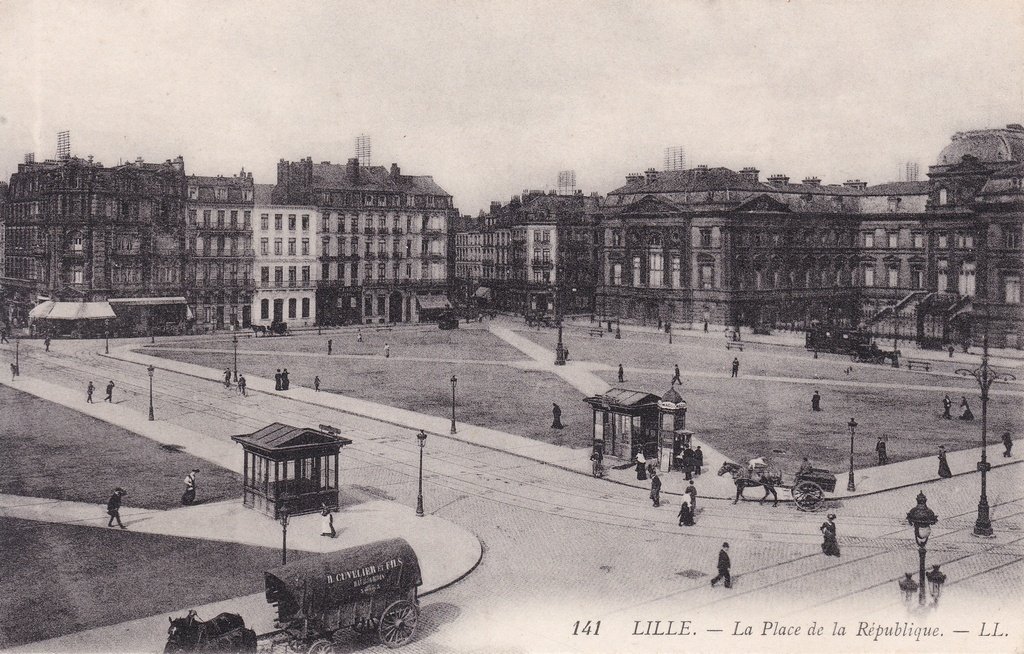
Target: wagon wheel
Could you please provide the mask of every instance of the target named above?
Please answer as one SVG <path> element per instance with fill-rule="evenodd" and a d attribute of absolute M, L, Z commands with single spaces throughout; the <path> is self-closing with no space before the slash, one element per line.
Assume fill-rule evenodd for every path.
<path fill-rule="evenodd" d="M 334 650 L 331 641 L 324 639 L 318 639 L 313 642 L 306 651 L 307 654 L 333 654 Z"/>
<path fill-rule="evenodd" d="M 388 606 L 382 613 L 378 631 L 381 643 L 390 648 L 396 648 L 405 644 L 412 638 L 418 621 L 419 609 L 417 605 L 407 600 L 399 600 Z"/>
<path fill-rule="evenodd" d="M 810 481 L 801 481 L 794 486 L 791 492 L 798 509 L 805 511 L 813 511 L 820 507 L 824 500 L 824 493 L 822 488 L 817 483 Z"/>

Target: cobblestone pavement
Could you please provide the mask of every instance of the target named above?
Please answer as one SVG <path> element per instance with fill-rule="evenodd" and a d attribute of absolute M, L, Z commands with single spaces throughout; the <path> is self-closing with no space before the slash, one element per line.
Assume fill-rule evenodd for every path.
<path fill-rule="evenodd" d="M 642 490 L 600 481 L 468 443 L 435 437 L 429 439 L 423 467 L 426 511 L 466 527 L 482 538 L 486 550 L 480 566 L 463 581 L 424 598 L 420 635 L 405 652 L 580 651 L 697 651 L 739 647 L 752 651 L 791 651 L 795 641 L 733 636 L 734 620 L 752 624 L 759 635 L 766 620 L 827 624 L 841 623 L 856 631 L 858 621 L 937 623 L 948 632 L 940 643 L 856 636 L 827 647 L 837 651 L 865 651 L 870 640 L 880 652 L 905 647 L 919 651 L 1012 651 L 1024 642 L 1020 608 L 1024 550 L 1017 536 L 1024 521 L 1022 466 L 1009 466 L 989 473 L 989 494 L 997 539 L 974 539 L 970 534 L 978 498 L 978 475 L 963 476 L 834 503 L 843 555 L 838 559 L 823 556 L 819 547 L 822 514 L 803 514 L 792 509 L 709 500 L 701 504 L 695 528 L 676 526 L 677 497 L 654 509 Z M 335 424 L 356 442 L 343 453 L 343 479 L 411 506 L 415 501 L 418 448 L 410 430 L 264 394 L 245 399 L 210 382 L 166 372 L 156 383 L 161 419 L 220 438 L 274 421 Z M 148 379 L 141 367 L 98 356 L 95 342 L 74 351 L 45 355 L 31 347 L 23 348 L 23 371 L 80 392 L 87 378 L 112 378 L 126 394 L 125 407 L 142 415 L 148 404 Z M 941 563 L 949 578 L 940 608 L 929 616 L 910 615 L 902 606 L 895 580 L 917 566 L 917 555 L 905 516 L 920 489 L 940 518 L 929 543 L 928 563 Z M 733 589 L 710 588 L 718 550 L 724 539 L 731 543 Z M 654 630 L 664 631 L 668 620 L 690 620 L 694 638 L 631 635 L 649 630 L 647 621 L 662 621 Z M 977 636 L 982 621 L 997 622 L 1012 635 L 998 640 Z M 339 651 L 383 651 L 360 640 L 344 640 Z M 591 635 L 571 635 L 585 628 L 591 620 Z M 592 635 L 596 620 L 603 625 Z"/>

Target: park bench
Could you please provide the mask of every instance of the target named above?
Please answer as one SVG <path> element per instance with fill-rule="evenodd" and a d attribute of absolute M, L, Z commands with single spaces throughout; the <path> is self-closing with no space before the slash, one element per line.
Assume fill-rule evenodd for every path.
<path fill-rule="evenodd" d="M 385 324 L 383 325 L 379 325 L 374 327 L 375 331 L 380 332 L 385 331 L 389 332 L 393 329 L 391 325 Z"/>
<path fill-rule="evenodd" d="M 589 336 L 604 337 L 604 330 L 600 328 L 593 328 L 589 330 Z"/>
<path fill-rule="evenodd" d="M 726 346 L 728 350 L 733 350 L 735 349 L 743 352 L 744 346 L 743 342 L 735 341 L 726 341 Z"/>
<path fill-rule="evenodd" d="M 929 371 L 932 364 L 932 362 L 927 360 L 907 358 L 905 361 L 908 370 L 913 370 L 915 366 L 919 368 L 923 368 L 925 371 Z"/>

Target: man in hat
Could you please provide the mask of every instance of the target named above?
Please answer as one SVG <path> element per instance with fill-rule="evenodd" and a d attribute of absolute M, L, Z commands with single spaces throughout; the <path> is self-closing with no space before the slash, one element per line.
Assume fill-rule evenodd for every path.
<path fill-rule="evenodd" d="M 948 394 L 946 394 L 943 400 L 943 413 L 942 418 L 949 420 L 952 420 L 951 411 L 952 402 Z"/>
<path fill-rule="evenodd" d="M 704 461 L 704 457 L 703 452 L 699 444 L 694 451 L 694 461 L 693 472 L 694 476 L 700 476 L 702 469 Z"/>
<path fill-rule="evenodd" d="M 115 519 L 120 529 L 126 529 L 121 520 L 119 514 L 119 510 L 121 506 L 121 498 L 128 493 L 122 488 L 117 486 L 114 490 L 108 501 L 107 508 L 107 512 L 110 517 L 108 523 L 108 527 L 113 527 Z"/>
<path fill-rule="evenodd" d="M 49 350 L 51 342 L 51 339 L 48 335 L 44 340 L 44 344 L 45 352 L 49 352 Z"/>
<path fill-rule="evenodd" d="M 319 377 L 320 376 L 315 376 L 314 381 L 314 388 L 315 392 L 319 392 L 320 390 L 321 381 Z"/>
<path fill-rule="evenodd" d="M 197 468 L 193 468 L 189 474 L 184 478 L 185 490 L 181 499 L 182 505 L 191 505 L 195 503 L 196 495 L 196 475 L 200 470 Z"/>
<path fill-rule="evenodd" d="M 798 470 L 798 475 L 810 474 L 813 473 L 813 468 L 809 461 L 807 457 L 804 457 L 802 462 Z"/>
<path fill-rule="evenodd" d="M 333 340 L 329 339 L 327 343 L 327 353 L 329 356 L 332 355 L 333 344 Z"/>
<path fill-rule="evenodd" d="M 247 381 L 244 375 L 239 375 L 238 384 L 238 391 L 241 395 L 246 396 L 246 387 Z"/>
<path fill-rule="evenodd" d="M 92 381 L 89 381 L 87 387 L 87 403 L 93 403 L 94 385 Z"/>
<path fill-rule="evenodd" d="M 226 369 L 224 372 L 224 384 L 226 388 L 230 388 L 230 385 L 231 373 L 230 369 Z"/>
<path fill-rule="evenodd" d="M 728 554 L 729 544 L 724 542 L 720 551 L 717 565 L 718 575 L 711 580 L 711 586 L 714 587 L 719 580 L 724 579 L 726 588 L 731 588 L 731 581 L 730 570 L 731 562 Z"/>
<path fill-rule="evenodd" d="M 115 387 L 115 383 L 111 379 L 106 387 L 106 395 L 104 401 L 112 403 L 112 394 Z"/>
<path fill-rule="evenodd" d="M 1002 435 L 1002 442 L 1004 446 L 1005 450 L 1003 454 L 1004 457 L 1008 458 L 1012 456 L 1011 452 L 1013 444 L 1013 442 L 1009 431 L 1005 431 Z"/>
<path fill-rule="evenodd" d="M 815 390 L 812 396 L 811 401 L 812 407 L 812 411 L 817 412 L 821 411 L 820 402 L 821 397 L 818 391 L 819 390 Z"/>
<path fill-rule="evenodd" d="M 877 442 L 875 447 L 878 457 L 878 465 L 884 465 L 888 463 L 887 452 L 886 447 L 886 443 L 880 435 Z"/>
<path fill-rule="evenodd" d="M 738 373 L 740 365 L 737 357 L 734 357 L 732 364 L 731 373 L 731 377 L 734 378 L 738 377 Z"/>
<path fill-rule="evenodd" d="M 681 385 L 682 384 L 681 380 L 680 369 L 677 363 L 674 367 L 674 375 L 671 381 L 673 385 L 677 383 Z"/>
<path fill-rule="evenodd" d="M 650 498 L 652 501 L 654 507 L 660 507 L 660 493 L 662 484 L 659 476 L 656 471 L 652 471 Z"/>
<path fill-rule="evenodd" d="M 279 391 L 282 390 L 282 383 L 281 370 L 277 369 L 275 376 L 275 390 Z"/>
<path fill-rule="evenodd" d="M 621 362 L 618 366 L 618 382 L 620 383 L 624 382 L 624 370 L 622 365 Z"/>
<path fill-rule="evenodd" d="M 290 384 L 288 368 L 284 368 L 281 374 L 281 390 L 289 391 Z"/>

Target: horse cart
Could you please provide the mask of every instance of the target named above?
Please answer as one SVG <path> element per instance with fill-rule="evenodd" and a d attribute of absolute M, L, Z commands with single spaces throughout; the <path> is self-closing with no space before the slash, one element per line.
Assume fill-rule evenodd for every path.
<path fill-rule="evenodd" d="M 865 345 L 858 345 L 851 353 L 851 358 L 854 362 L 865 363 L 883 364 L 888 361 L 898 363 L 899 357 L 898 351 L 891 351 L 883 350 L 873 343 Z"/>
<path fill-rule="evenodd" d="M 348 627 L 360 634 L 376 633 L 381 643 L 390 648 L 397 648 L 413 639 L 419 615 L 418 588 L 422 582 L 418 560 L 412 547 L 403 539 L 390 539 L 303 559 L 265 572 L 266 600 L 277 607 L 277 632 L 271 635 L 270 650 L 310 654 L 331 654 L 334 650 L 334 639 Z"/>
<path fill-rule="evenodd" d="M 207 621 L 199 620 L 196 610 L 189 610 L 186 617 L 173 619 L 169 617 L 168 639 L 164 649 L 164 653 L 193 652 L 210 652 L 240 654 L 249 654 L 257 651 L 257 636 L 254 630 L 246 628 L 241 615 L 230 613 L 222 613 Z"/>
<path fill-rule="evenodd" d="M 796 507 L 802 511 L 814 511 L 820 509 L 824 503 L 826 493 L 835 492 L 836 476 L 826 469 L 814 468 L 797 472 L 792 485 L 785 485 L 781 471 L 771 469 L 762 458 L 751 460 L 747 466 L 725 461 L 718 472 L 719 477 L 729 472 L 733 478 L 736 488 L 735 503 L 742 499 L 744 488 L 759 487 L 764 489 L 764 496 L 761 500 L 762 504 L 771 495 L 775 505 L 779 504 L 776 488 L 789 489 Z"/>

